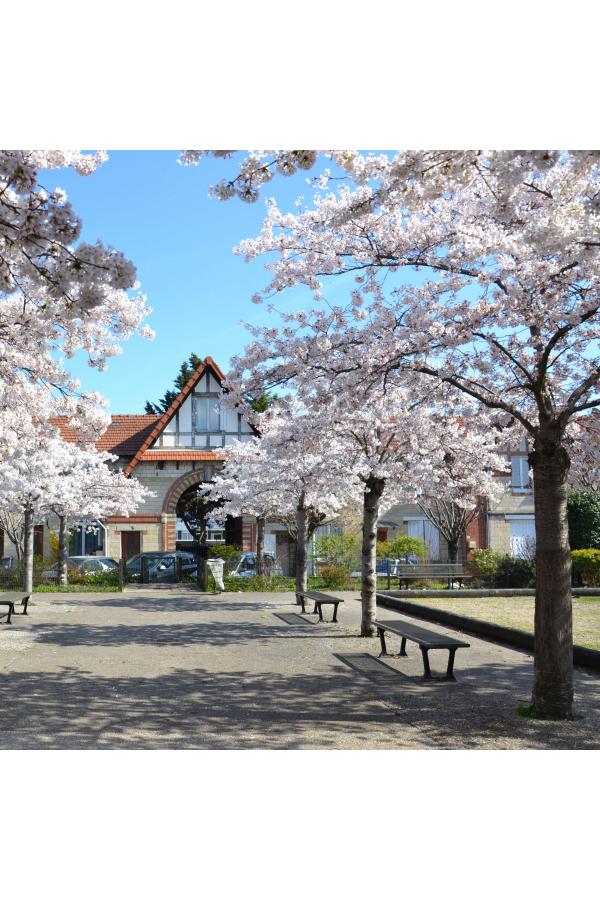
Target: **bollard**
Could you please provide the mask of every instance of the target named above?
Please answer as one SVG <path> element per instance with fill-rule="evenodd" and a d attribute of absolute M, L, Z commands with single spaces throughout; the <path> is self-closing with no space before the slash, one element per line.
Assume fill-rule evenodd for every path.
<path fill-rule="evenodd" d="M 197 579 L 198 589 L 203 592 L 208 592 L 208 571 L 207 560 L 199 557 L 198 560 Z"/>
<path fill-rule="evenodd" d="M 182 571 L 183 561 L 180 556 L 175 556 L 175 581 L 180 584 L 182 580 Z"/>
<path fill-rule="evenodd" d="M 141 572 L 140 579 L 141 583 L 148 584 L 149 582 L 149 563 L 147 557 L 141 557 Z"/>
<path fill-rule="evenodd" d="M 125 558 L 120 558 L 119 563 L 118 573 L 119 579 L 119 589 L 121 592 L 123 591 L 127 581 L 126 562 Z"/>

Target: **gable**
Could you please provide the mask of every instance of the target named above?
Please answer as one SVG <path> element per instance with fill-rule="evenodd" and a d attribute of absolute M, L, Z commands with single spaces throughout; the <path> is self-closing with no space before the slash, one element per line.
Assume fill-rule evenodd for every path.
<path fill-rule="evenodd" d="M 255 433 L 247 421 L 236 410 L 221 409 L 219 401 L 224 375 L 211 357 L 206 357 L 194 373 L 166 412 L 157 421 L 125 471 L 128 475 L 142 461 L 156 461 L 165 458 L 165 454 L 188 452 L 191 460 L 192 454 L 203 453 L 215 454 L 215 458 L 222 458 L 224 448 L 236 440 L 250 437 Z"/>

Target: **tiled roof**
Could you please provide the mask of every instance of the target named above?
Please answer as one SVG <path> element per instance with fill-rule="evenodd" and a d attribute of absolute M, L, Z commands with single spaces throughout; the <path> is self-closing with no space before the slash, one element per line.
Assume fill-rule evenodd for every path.
<path fill-rule="evenodd" d="M 106 431 L 96 442 L 97 448 L 119 456 L 132 458 L 123 472 L 128 476 L 140 461 L 219 461 L 225 458 L 224 450 L 205 451 L 192 448 L 188 450 L 148 450 L 196 385 L 206 370 L 210 369 L 219 382 L 223 382 L 225 376 L 213 359 L 208 356 L 199 366 L 164 415 L 130 414 L 113 415 L 111 422 Z M 53 420 L 53 424 L 57 425 L 63 438 L 68 441 L 75 442 L 77 437 L 64 416 Z"/>
<path fill-rule="evenodd" d="M 226 457 L 226 452 L 222 449 L 217 449 L 213 451 L 204 451 L 193 448 L 188 449 L 172 450 L 149 450 L 144 452 L 140 457 L 139 462 L 169 461 L 223 461 Z"/>
<path fill-rule="evenodd" d="M 112 416 L 111 422 L 107 429 L 96 443 L 97 449 L 121 456 L 133 457 L 144 443 L 149 433 L 161 417 L 156 415 L 122 414 Z M 58 427 L 63 439 L 70 442 L 76 442 L 76 436 L 65 417 L 60 417 L 52 421 Z"/>

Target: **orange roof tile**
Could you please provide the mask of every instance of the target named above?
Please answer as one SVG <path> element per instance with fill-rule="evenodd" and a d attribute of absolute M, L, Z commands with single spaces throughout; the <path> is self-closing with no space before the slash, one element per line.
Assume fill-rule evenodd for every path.
<path fill-rule="evenodd" d="M 99 450 L 110 452 L 120 456 L 134 456 L 160 417 L 156 415 L 121 414 L 112 416 L 112 420 L 107 429 L 95 443 Z M 57 426 L 63 439 L 69 442 L 75 442 L 77 438 L 66 417 L 60 417 L 52 420 L 52 424 Z"/>
<path fill-rule="evenodd" d="M 223 449 L 217 449 L 213 451 L 199 450 L 195 448 L 171 450 L 149 450 L 144 452 L 138 462 L 168 461 L 223 461 L 226 457 L 226 451 Z"/>

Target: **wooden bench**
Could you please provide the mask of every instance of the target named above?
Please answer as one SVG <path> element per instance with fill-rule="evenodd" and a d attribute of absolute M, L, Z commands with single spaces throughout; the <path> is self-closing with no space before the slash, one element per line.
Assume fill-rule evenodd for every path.
<path fill-rule="evenodd" d="M 7 613 L 1 613 L 0 618 L 6 618 L 6 624 L 11 624 L 11 617 L 17 613 L 15 607 L 17 603 L 21 603 L 22 609 L 20 615 L 28 615 L 27 609 L 30 597 L 30 595 L 16 592 L 4 592 L 0 594 L 0 606 L 4 606 L 8 607 Z"/>
<path fill-rule="evenodd" d="M 434 678 L 431 672 L 428 655 L 429 650 L 436 649 L 447 649 L 449 653 L 446 675 L 436 680 L 450 680 L 455 681 L 453 670 L 455 653 L 458 648 L 471 646 L 468 643 L 412 624 L 401 619 L 374 621 L 381 644 L 381 656 L 392 655 L 387 653 L 385 637 L 385 632 L 388 631 L 398 635 L 402 638 L 399 656 L 407 656 L 406 649 L 406 642 L 411 641 L 417 643 L 422 652 L 424 667 L 424 679 L 430 679 Z"/>
<path fill-rule="evenodd" d="M 407 590 L 409 581 L 413 581 L 437 579 L 447 580 L 449 590 L 453 581 L 457 581 L 461 588 L 464 582 L 473 578 L 474 576 L 465 574 L 463 564 L 447 563 L 445 564 L 430 564 L 416 565 L 400 564 L 394 567 L 391 574 L 398 577 L 398 583 L 400 588 L 404 582 Z"/>
<path fill-rule="evenodd" d="M 305 606 L 307 600 L 312 601 L 314 605 L 313 613 L 318 613 L 320 622 L 324 622 L 322 611 L 322 605 L 333 605 L 334 608 L 332 622 L 337 622 L 337 611 L 339 604 L 345 601 L 320 592 L 310 592 L 296 592 L 296 600 L 297 604 L 302 606 L 302 614 L 306 612 Z"/>

